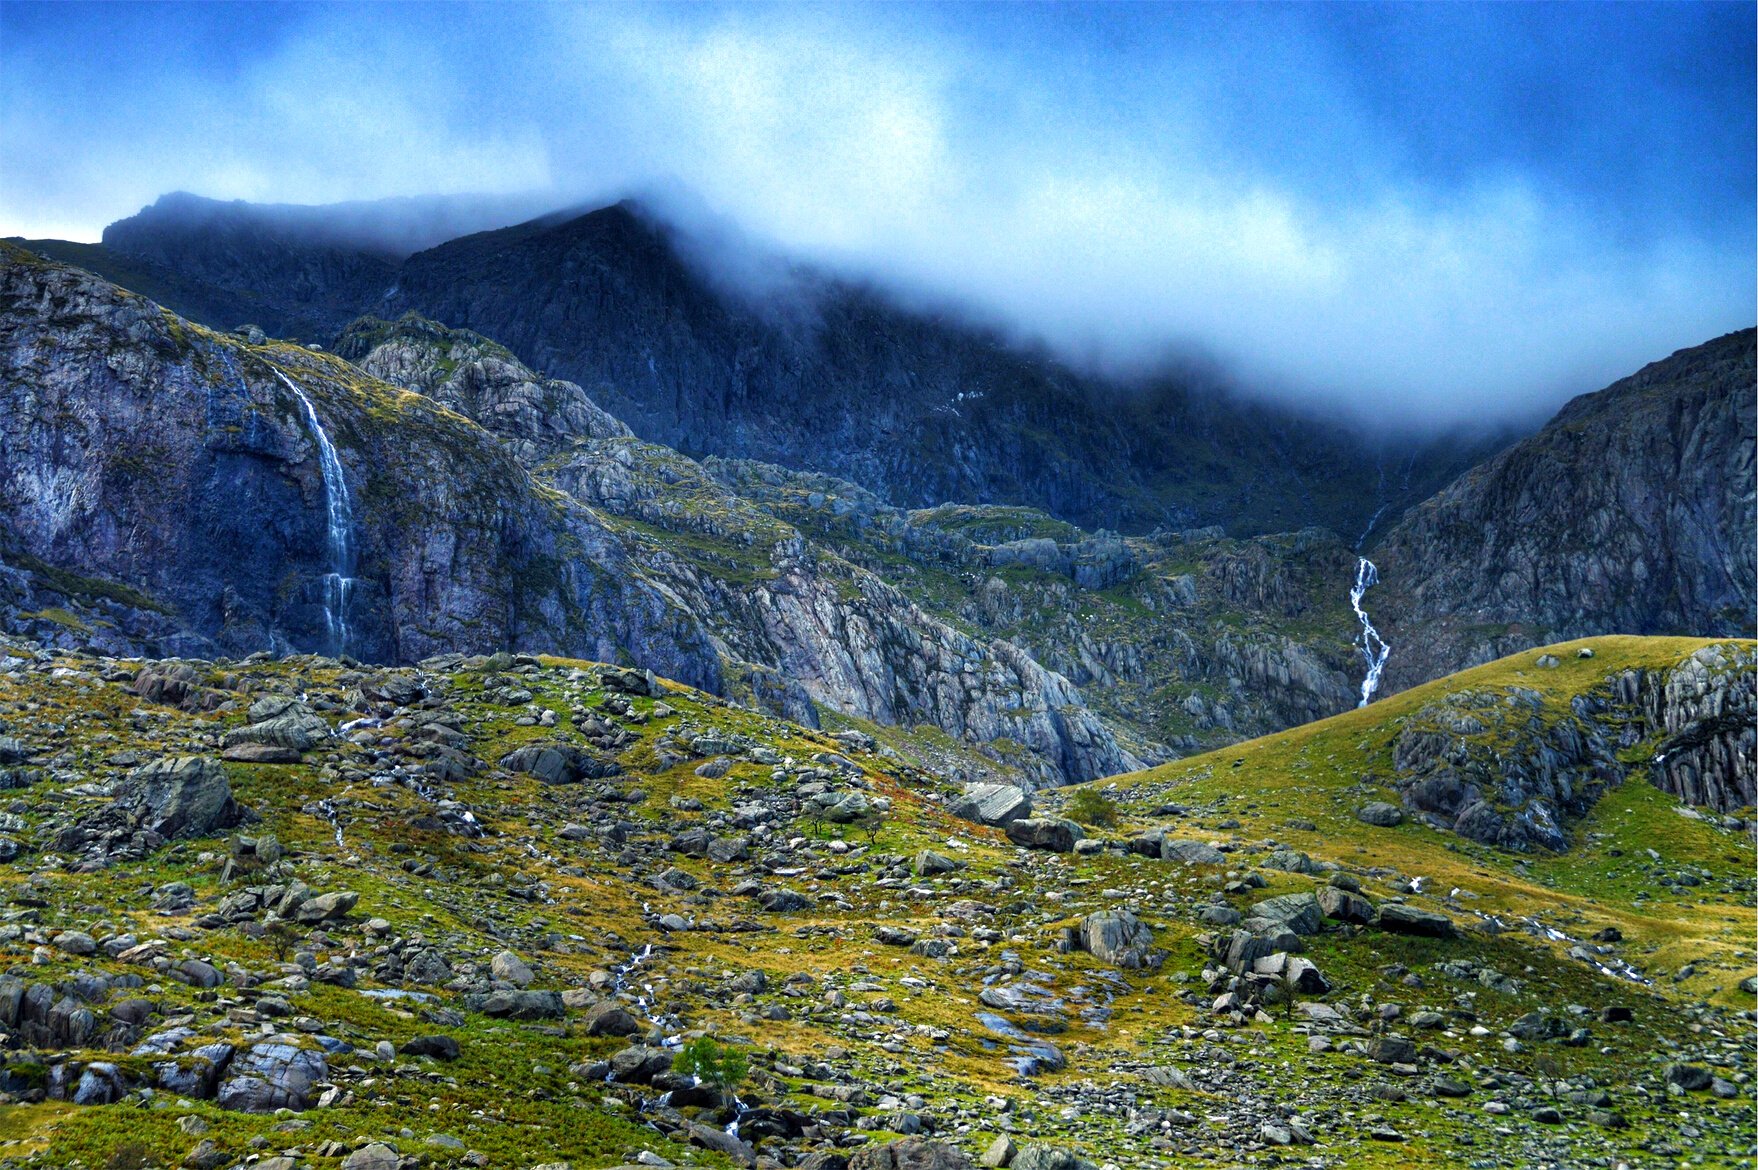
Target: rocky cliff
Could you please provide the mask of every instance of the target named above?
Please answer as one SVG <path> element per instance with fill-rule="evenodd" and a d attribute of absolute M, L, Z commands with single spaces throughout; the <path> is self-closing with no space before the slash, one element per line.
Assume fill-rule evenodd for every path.
<path fill-rule="evenodd" d="M 813 703 L 883 723 L 929 724 L 985 746 L 1037 784 L 1108 774 L 1138 764 L 1066 681 L 1011 645 L 971 638 L 934 620 L 865 571 L 816 552 L 795 532 L 733 499 L 679 454 L 637 442 L 572 385 L 540 378 L 482 339 L 415 322 L 385 332 L 360 360 L 435 395 L 395 387 L 336 357 L 280 343 L 212 333 L 93 277 L 7 249 L 0 293 L 1 392 L 0 511 L 9 563 L 8 624 L 68 642 L 139 650 L 147 641 L 209 653 L 310 647 L 376 661 L 411 662 L 440 650 L 536 649 L 633 662 L 709 690 L 732 691 L 811 718 Z M 653 487 L 692 479 L 711 490 L 681 511 Z M 343 517 L 347 567 L 338 562 L 338 514 Z M 677 542 L 665 525 L 713 539 Z"/>
<path fill-rule="evenodd" d="M 1539 432 L 1479 466 L 1401 519 L 1375 554 L 1385 586 L 1372 598 L 1396 650 L 1387 671 L 1390 686 L 1407 686 L 1526 646 L 1596 633 L 1752 634 L 1755 603 L 1755 478 L 1754 330 L 1743 330 L 1661 360 L 1602 391 L 1575 399 Z"/>

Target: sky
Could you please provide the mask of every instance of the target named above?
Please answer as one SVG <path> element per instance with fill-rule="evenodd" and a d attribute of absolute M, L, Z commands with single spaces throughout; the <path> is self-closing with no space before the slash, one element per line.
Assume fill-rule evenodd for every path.
<path fill-rule="evenodd" d="M 1129 375 L 1197 357 L 1244 388 L 1357 418 L 1420 427 L 1529 418 L 1678 349 L 1755 322 L 1755 13 L 1753 4 L 835 5 L 32 4 L 0 0 L 0 234 L 95 240 L 105 225 L 174 190 L 256 201 L 315 203 L 425 194 L 537 194 L 571 205 L 643 193 L 723 242 L 727 238 L 873 282 L 912 303 L 952 309 L 1089 366 Z"/>

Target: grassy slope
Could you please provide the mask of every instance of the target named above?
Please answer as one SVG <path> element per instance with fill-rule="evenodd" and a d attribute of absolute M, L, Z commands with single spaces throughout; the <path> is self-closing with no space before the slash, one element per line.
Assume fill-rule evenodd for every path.
<path fill-rule="evenodd" d="M 811 909 L 776 917 L 725 895 L 693 900 L 636 883 L 592 844 L 557 839 L 561 823 L 588 815 L 581 792 L 485 773 L 453 789 L 497 834 L 477 843 L 408 828 L 419 799 L 402 787 L 347 787 L 317 754 L 302 766 L 228 766 L 239 795 L 293 850 L 299 877 L 318 888 L 359 890 L 362 901 L 328 946 L 364 945 L 359 925 L 373 915 L 486 958 L 508 944 L 539 966 L 540 986 L 575 987 L 648 941 L 664 948 L 648 971 L 661 1005 L 691 1026 L 752 1047 L 760 1073 L 747 1098 L 831 1107 L 785 1068 L 820 1059 L 896 1094 L 921 1093 L 943 1121 L 968 1108 L 975 1123 L 957 1140 L 974 1154 L 985 1146 L 991 1094 L 1012 1100 L 1018 1138 L 1039 1137 L 1126 1165 L 1212 1164 L 1151 1151 L 1104 1112 L 1060 1113 L 1088 1084 L 1123 1086 L 1144 1106 L 1194 1114 L 1199 1138 L 1235 1103 L 1227 1092 L 1178 1090 L 1140 1078 L 1150 1064 L 1183 1066 L 1202 1083 L 1223 1048 L 1271 1093 L 1351 1091 L 1364 1063 L 1333 1052 L 1313 1057 L 1288 1021 L 1216 1033 L 1203 1003 L 1179 996 L 1203 961 L 1187 908 L 1219 887 L 1220 874 L 1111 853 L 1082 857 L 1017 852 L 996 833 L 949 819 L 923 791 L 898 785 L 878 759 L 861 757 L 866 780 L 897 802 L 892 818 L 870 847 L 862 833 L 796 823 L 803 873 L 780 881 L 815 899 Z M 1318 724 L 1113 782 L 1134 818 L 1169 796 L 1192 807 L 1183 832 L 1236 843 L 1241 871 L 1267 836 L 1346 865 L 1377 901 L 1392 894 L 1400 873 L 1479 895 L 1459 905 L 1562 922 L 1576 936 L 1616 921 L 1656 972 L 1687 951 L 1718 956 L 1699 976 L 1647 990 L 1597 977 L 1554 946 L 1518 932 L 1443 942 L 1378 934 L 1316 939 L 1312 953 L 1349 1004 L 1363 997 L 1445 1008 L 1462 989 L 1433 975 L 1435 961 L 1464 957 L 1520 976 L 1529 998 L 1470 988 L 1476 1014 L 1497 1030 L 1534 1005 L 1636 1003 L 1636 1025 L 1595 1029 L 1595 1048 L 1503 1053 L 1498 1035 L 1433 1034 L 1471 1069 L 1592 1076 L 1615 1089 L 1632 1129 L 1583 1139 L 1625 1156 L 1652 1139 L 1678 1141 L 1678 1106 L 1625 1093 L 1671 1054 L 1716 1046 L 1675 1009 L 1707 994 L 1725 999 L 1738 975 L 1728 966 L 1750 941 L 1751 902 L 1702 887 L 1693 898 L 1626 898 L 1613 841 L 1734 875 L 1741 839 L 1670 812 L 1652 790 L 1634 780 L 1604 802 L 1590 825 L 1614 836 L 1564 858 L 1521 864 L 1412 825 L 1383 831 L 1353 821 L 1358 775 L 1392 737 L 1388 724 L 1420 706 L 1430 687 Z M 614 1165 L 643 1147 L 700 1166 L 719 1160 L 663 1141 L 628 1115 L 625 1089 L 577 1082 L 567 1065 L 607 1054 L 622 1042 L 583 1036 L 576 1015 L 559 1029 L 467 1017 L 460 1063 L 377 1065 L 351 1105 L 313 1111 L 292 1123 L 159 1100 L 154 1108 L 26 1106 L 0 1108 L 0 1163 L 37 1150 L 53 1166 L 101 1166 L 132 1142 L 172 1162 L 196 1142 L 176 1122 L 194 1113 L 235 1153 L 257 1136 L 278 1150 L 370 1135 L 450 1133 L 503 1166 L 569 1158 L 576 1168 Z M 198 889 L 197 915 L 217 901 L 223 841 L 180 843 L 107 873 L 78 876 L 26 859 L 0 872 L 7 895 L 31 888 L 43 925 L 163 937 L 191 919 L 153 913 L 142 888 L 182 879 Z M 827 737 L 677 690 L 666 699 L 678 714 L 632 725 L 642 740 L 622 754 L 628 819 L 659 835 L 700 818 L 671 802 L 689 796 L 717 809 L 772 785 L 767 768 L 741 763 L 722 781 L 697 778 L 690 763 L 660 769 L 652 743 L 679 723 L 750 735 L 800 759 L 835 746 Z M 1529 1122 L 1516 1113 L 1500 1135 L 1487 1127 L 1477 1098 L 1441 1108 L 1423 1098 L 1341 1106 L 1320 1127 L 1322 1164 L 1377 1167 L 1530 1158 Z M 155 708 L 89 677 L 17 686 L 0 677 L 0 705 L 16 725 L 62 724 L 69 768 L 96 775 L 118 750 L 183 750 L 239 716 L 208 719 Z M 977 979 L 1005 967 L 1007 951 L 1069 1003 L 1110 1001 L 1108 1023 L 1072 1018 L 1055 1040 L 1071 1057 L 1068 1071 L 1021 1083 L 974 1020 Z M 1161 974 L 1116 973 L 1083 954 L 1057 954 L 1056 933 L 1094 908 L 1134 905 L 1171 955 Z M 1511 659 L 1433 686 L 1531 684 L 1559 697 L 1626 664 L 1664 665 L 1699 644 L 1689 640 L 1595 639 L 1598 659 L 1539 673 Z M 435 1030 L 393 1005 L 320 985 L 291 997 L 296 1013 L 334 1022 L 331 1032 L 364 1046 Z M 999 942 L 955 936 L 956 956 L 937 962 L 871 941 L 879 922 L 931 931 L 961 898 L 984 904 L 975 924 L 1001 930 Z M 524 709 L 496 705 L 467 672 L 455 688 L 483 759 L 554 731 L 517 724 Z M 948 877 L 881 886 L 848 869 L 927 848 L 954 854 L 969 868 Z M 268 946 L 231 928 L 191 932 L 178 948 L 272 969 Z M 761 918 L 768 932 L 665 934 L 642 922 L 642 903 L 702 919 Z M 336 670 L 297 661 L 225 669 L 339 698 L 343 687 Z M 554 662 L 522 683 L 552 710 L 600 699 Z M 0 965 L 28 967 L 33 978 L 90 964 L 0 941 Z M 719 989 L 728 971 L 765 970 L 772 988 L 744 1006 Z M 1750 1104 L 1694 1098 L 1691 1114 L 1750 1130 Z M 347 846 L 303 806 L 318 794 L 343 799 Z M 712 890 L 725 890 L 743 869 L 668 855 Z M 1311 888 L 1312 878 L 1266 871 L 1270 887 L 1239 900 Z M 867 1018 L 813 1007 L 823 988 L 841 988 Z M 1360 1136 L 1371 1124 L 1392 1124 L 1411 1140 L 1393 1146 Z M 1421 972 L 1431 987 L 1412 990 L 1386 974 L 1393 963 Z M 802 1000 L 781 994 L 784 979 L 806 973 L 818 981 Z M 549 903 L 509 896 L 532 879 L 548 883 Z M 767 1004 L 788 1007 L 791 1020 L 762 1022 L 748 1012 Z M 173 1003 L 201 994 L 168 982 L 157 996 Z M 405 862 L 437 863 L 438 874 L 411 873 Z M 1223 1165 L 1262 1161 L 1237 1149 Z"/>

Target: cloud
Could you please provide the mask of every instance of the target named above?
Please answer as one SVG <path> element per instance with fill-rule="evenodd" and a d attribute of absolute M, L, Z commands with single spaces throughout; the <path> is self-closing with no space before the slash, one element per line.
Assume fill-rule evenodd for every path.
<path fill-rule="evenodd" d="M 42 61 L 9 61 L 0 139 L 8 149 L 78 136 L 80 160 L 28 179 L 0 177 L 0 221 L 50 222 L 51 207 L 121 215 L 173 186 L 229 197 L 307 202 L 424 193 L 553 190 L 558 203 L 651 191 L 690 228 L 696 255 L 721 278 L 772 292 L 777 266 L 756 259 L 765 249 L 876 283 L 915 303 L 947 306 L 1085 363 L 1132 375 L 1196 354 L 1222 365 L 1241 386 L 1365 420 L 1424 426 L 1534 415 L 1677 348 L 1753 321 L 1750 62 L 1713 50 L 1727 30 L 1622 6 L 1572 41 L 1525 10 L 1288 9 L 674 8 L 510 6 L 496 9 L 302 9 L 243 70 L 221 75 L 192 62 L 138 79 L 156 116 L 144 119 L 75 103 L 73 120 L 20 92 Z"/>

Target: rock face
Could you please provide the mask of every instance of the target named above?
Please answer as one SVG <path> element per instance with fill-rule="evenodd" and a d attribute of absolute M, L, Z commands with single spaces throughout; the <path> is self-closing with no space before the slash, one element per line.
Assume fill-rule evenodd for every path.
<path fill-rule="evenodd" d="M 1103 961 L 1124 969 L 1156 968 L 1164 957 L 1153 950 L 1153 931 L 1132 912 L 1120 910 L 1100 912 L 1086 916 L 1080 924 L 1081 948 Z"/>
<path fill-rule="evenodd" d="M 131 649 L 168 644 L 209 652 L 330 645 L 338 616 L 324 581 L 333 561 L 325 493 L 332 492 L 302 395 L 335 448 L 355 522 L 348 536 L 357 570 L 346 591 L 347 652 L 362 659 L 411 662 L 443 650 L 535 649 L 609 661 L 630 658 L 667 676 L 812 720 L 814 702 L 885 723 L 931 723 L 975 743 L 1012 742 L 1030 784 L 1083 780 L 1140 766 L 1070 684 L 1006 641 L 981 642 L 929 616 L 875 576 L 816 549 L 799 534 L 726 491 L 678 453 L 636 442 L 572 388 L 549 384 L 479 338 L 412 321 L 388 330 L 361 360 L 478 412 L 494 433 L 425 396 L 396 389 L 331 356 L 204 332 L 130 293 L 6 246 L 0 284 L 0 551 L 29 549 L 28 563 L 74 567 L 91 586 L 130 599 L 129 619 L 77 635 Z M 313 729 L 285 712 L 233 733 L 237 740 L 303 751 Z M 656 525 L 693 539 L 655 539 Z M 534 474 L 517 457 L 548 458 Z"/>
<path fill-rule="evenodd" d="M 283 1108 L 301 1111 L 313 1104 L 315 1086 L 328 1076 L 327 1063 L 322 1053 L 302 1046 L 297 1036 L 283 1034 L 270 1037 L 251 1046 L 233 1058 L 218 1092 L 218 1104 L 223 1108 L 253 1113 L 267 1113 Z"/>
<path fill-rule="evenodd" d="M 1750 806 L 1755 800 L 1754 756 L 1758 685 L 1751 645 L 1731 642 L 1702 647 L 1669 669 L 1621 671 L 1573 700 L 1565 715 L 1551 710 L 1537 691 L 1519 687 L 1453 692 L 1423 706 L 1405 722 L 1394 745 L 1395 784 L 1409 813 L 1482 842 L 1512 849 L 1567 849 L 1569 825 L 1589 810 L 1607 788 L 1623 783 L 1633 768 L 1620 753 L 1638 744 L 1654 745 L 1646 770 L 1651 782 L 1685 802 L 1724 812 Z"/>
<path fill-rule="evenodd" d="M 1538 433 L 1488 460 L 1403 517 L 1375 553 L 1385 597 L 1373 595 L 1393 650 L 1387 681 L 1394 690 L 1531 646 L 1578 637 L 1610 633 L 1753 636 L 1755 605 L 1755 461 L 1754 330 L 1746 329 L 1660 360 L 1607 389 L 1575 399 Z"/>

